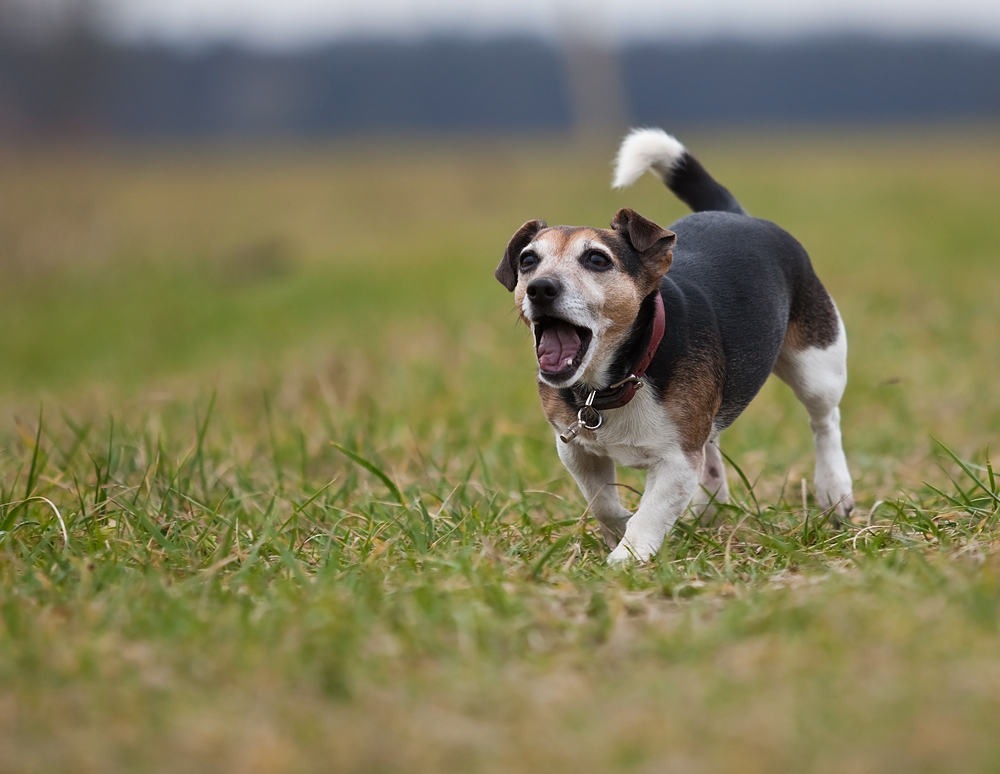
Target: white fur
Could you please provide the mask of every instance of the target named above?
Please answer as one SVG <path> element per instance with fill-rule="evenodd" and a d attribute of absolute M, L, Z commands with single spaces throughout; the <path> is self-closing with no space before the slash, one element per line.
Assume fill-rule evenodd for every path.
<path fill-rule="evenodd" d="M 797 351 L 784 347 L 772 372 L 789 385 L 808 411 L 816 448 L 815 486 L 817 500 L 821 508 L 835 510 L 840 516 L 846 516 L 853 507 L 852 483 L 842 444 L 839 403 L 847 383 L 847 343 L 846 332 L 838 314 L 838 338 L 826 349 L 813 348 Z"/>
<path fill-rule="evenodd" d="M 646 486 L 637 511 L 627 523 L 624 537 L 607 558 L 608 564 L 615 565 L 634 560 L 644 562 L 658 552 L 667 533 L 682 514 L 697 489 L 700 472 L 677 447 L 666 451 L 655 465 L 649 468 L 646 479 Z"/>
<path fill-rule="evenodd" d="M 651 384 L 638 390 L 632 401 L 624 407 L 605 411 L 603 424 L 592 439 L 582 436 L 567 444 L 556 438 L 560 459 L 575 478 L 609 542 L 619 542 L 607 559 L 613 565 L 634 559 L 645 561 L 658 551 L 667 533 L 682 514 L 696 491 L 702 466 L 688 458 L 681 450 L 680 435 L 665 406 L 658 402 Z M 615 463 L 635 468 L 648 469 L 646 488 L 637 511 L 632 516 L 620 503 L 615 481 Z"/>
<path fill-rule="evenodd" d="M 645 469 L 653 467 L 668 449 L 675 448 L 679 450 L 681 441 L 678 428 L 669 415 L 668 408 L 658 401 L 653 386 L 645 376 L 646 383 L 626 406 L 602 411 L 603 423 L 592 439 L 582 436 L 569 445 L 579 444 L 591 452 L 609 457 L 619 464 L 632 468 Z"/>
<path fill-rule="evenodd" d="M 663 181 L 672 168 L 686 155 L 686 148 L 672 136 L 660 129 L 633 129 L 623 141 L 616 159 L 613 187 L 623 188 L 633 184 L 648 169 Z"/>

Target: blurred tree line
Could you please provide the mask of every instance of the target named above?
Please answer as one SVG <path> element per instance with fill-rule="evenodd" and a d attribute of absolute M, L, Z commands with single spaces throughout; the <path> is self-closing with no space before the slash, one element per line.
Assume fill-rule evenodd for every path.
<path fill-rule="evenodd" d="M 105 85 L 104 59 L 108 46 L 100 33 L 98 0 L 0 0 L 0 136 L 76 137 L 98 133 L 103 129 L 103 116 L 99 107 Z"/>
<path fill-rule="evenodd" d="M 769 44 L 732 40 L 628 44 L 615 50 L 577 42 L 514 37 L 475 41 L 454 37 L 407 41 L 351 40 L 285 53 L 255 51 L 228 44 L 185 52 L 160 45 L 129 46 L 113 43 L 102 34 L 100 0 L 0 0 L 0 139 L 38 139 L 287 137 L 416 132 L 518 132 L 621 129 L 627 124 L 710 125 L 990 120 L 1000 116 L 1000 46 L 960 39 L 895 40 L 855 36 L 794 40 Z"/>

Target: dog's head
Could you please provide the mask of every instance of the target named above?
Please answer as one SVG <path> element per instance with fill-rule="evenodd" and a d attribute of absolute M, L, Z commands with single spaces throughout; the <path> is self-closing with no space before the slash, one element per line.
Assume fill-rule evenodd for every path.
<path fill-rule="evenodd" d="M 528 221 L 514 234 L 494 275 L 513 294 L 522 319 L 533 329 L 540 380 L 554 387 L 566 387 L 581 382 L 602 389 L 616 351 L 628 335 L 643 300 L 655 289 L 670 266 L 676 235 L 628 209 L 618 211 L 609 229 L 561 226 L 549 228 L 540 220 Z"/>

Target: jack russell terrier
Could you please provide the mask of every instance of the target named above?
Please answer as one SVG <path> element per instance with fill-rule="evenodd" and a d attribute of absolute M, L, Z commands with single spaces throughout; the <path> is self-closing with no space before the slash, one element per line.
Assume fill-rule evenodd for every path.
<path fill-rule="evenodd" d="M 629 209 L 620 209 L 607 229 L 563 226 L 549 227 L 539 219 L 526 222 L 512 237 L 494 276 L 513 294 L 518 312 L 533 331 L 538 367 L 538 387 L 545 416 L 556 431 L 558 455 L 579 485 L 611 550 L 607 562 L 646 561 L 661 548 L 665 536 L 689 505 L 703 519 L 712 517 L 715 503 L 726 503 L 729 493 L 717 436 L 741 414 L 772 372 L 788 384 L 809 412 L 816 448 L 815 488 L 818 505 L 844 520 L 853 508 L 852 483 L 842 446 L 839 405 L 846 383 L 847 336 L 837 308 L 814 272 L 806 251 L 793 237 L 771 222 L 750 217 L 728 190 L 714 180 L 681 143 L 661 130 L 639 129 L 625 137 L 616 161 L 614 187 L 630 186 L 648 169 L 695 212 L 665 229 Z M 621 505 L 615 484 L 615 463 L 647 470 L 646 489 L 634 515 Z"/>

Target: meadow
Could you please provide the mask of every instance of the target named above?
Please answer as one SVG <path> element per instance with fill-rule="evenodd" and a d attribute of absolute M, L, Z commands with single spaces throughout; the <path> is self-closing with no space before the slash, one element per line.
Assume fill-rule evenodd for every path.
<path fill-rule="evenodd" d="M 686 212 L 652 177 L 621 193 L 608 189 L 615 142 L 573 143 L 562 138 L 348 143 L 297 147 L 49 149 L 0 150 L 0 772 L 562 772 L 973 772 L 1000 768 L 1000 488 L 990 456 L 999 431 L 1000 139 L 989 128 L 680 136 L 752 214 L 779 222 L 803 243 L 845 318 L 850 342 L 850 381 L 841 412 L 858 507 L 849 526 L 835 530 L 811 499 L 812 448 L 807 416 L 784 385 L 772 382 L 722 439 L 735 499 L 712 529 L 681 522 L 649 564 L 613 570 L 537 405 L 530 338 L 492 274 L 509 236 L 524 220 L 603 225 L 624 205 L 666 225 Z M 623 499 L 634 508 L 643 476 L 623 472 Z"/>

